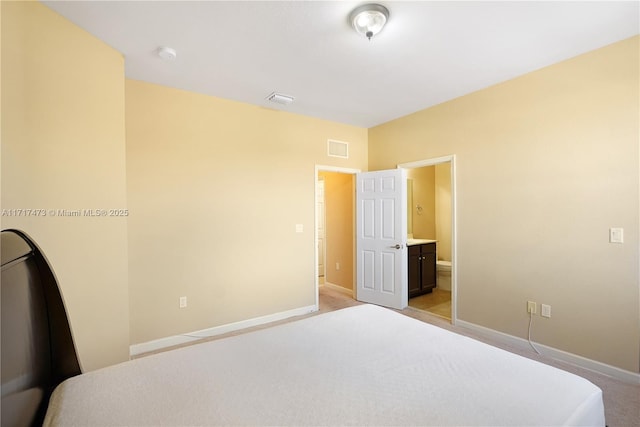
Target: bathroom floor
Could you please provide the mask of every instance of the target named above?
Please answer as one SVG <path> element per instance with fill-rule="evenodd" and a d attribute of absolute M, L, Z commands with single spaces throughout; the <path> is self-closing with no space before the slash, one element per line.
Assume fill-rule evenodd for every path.
<path fill-rule="evenodd" d="M 451 292 L 435 288 L 432 293 L 423 295 L 409 299 L 408 303 L 410 307 L 425 311 L 445 318 L 451 320 Z"/>

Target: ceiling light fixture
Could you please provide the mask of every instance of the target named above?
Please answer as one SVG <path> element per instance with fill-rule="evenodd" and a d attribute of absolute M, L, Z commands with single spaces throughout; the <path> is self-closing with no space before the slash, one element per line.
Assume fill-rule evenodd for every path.
<path fill-rule="evenodd" d="M 387 8 L 378 4 L 367 4 L 358 7 L 352 11 L 349 17 L 349 21 L 355 30 L 369 39 L 369 40 L 381 31 L 388 20 L 389 16 L 389 12 Z"/>

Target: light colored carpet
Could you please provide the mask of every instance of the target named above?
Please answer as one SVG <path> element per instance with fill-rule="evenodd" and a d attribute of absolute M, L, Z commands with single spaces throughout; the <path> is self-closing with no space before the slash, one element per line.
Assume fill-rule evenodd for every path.
<path fill-rule="evenodd" d="M 533 350 L 529 351 L 510 347 L 483 337 L 473 331 L 451 325 L 450 321 L 441 317 L 414 308 L 410 307 L 398 312 L 408 316 L 478 340 L 534 360 L 568 371 L 585 378 L 602 389 L 604 401 L 606 421 L 608 427 L 627 427 L 640 426 L 640 384 L 631 384 L 594 372 L 562 362 L 556 361 L 545 356 L 536 354 Z M 191 345 L 205 341 L 219 339 L 285 323 L 302 318 L 361 304 L 344 293 L 324 286 L 320 287 L 319 311 L 305 316 L 300 316 L 268 324 L 229 333 L 193 342 L 185 345 Z M 151 353 L 137 356 L 142 357 Z"/>

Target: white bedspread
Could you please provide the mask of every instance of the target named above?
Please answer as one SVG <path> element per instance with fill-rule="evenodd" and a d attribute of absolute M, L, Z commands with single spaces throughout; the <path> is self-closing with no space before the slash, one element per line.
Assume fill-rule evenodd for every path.
<path fill-rule="evenodd" d="M 583 378 L 376 306 L 361 305 L 242 335 L 183 348 L 127 362 L 69 379 L 54 391 L 44 426 L 107 426 L 268 425 L 353 425 L 514 426 L 605 425 L 601 390 Z"/>

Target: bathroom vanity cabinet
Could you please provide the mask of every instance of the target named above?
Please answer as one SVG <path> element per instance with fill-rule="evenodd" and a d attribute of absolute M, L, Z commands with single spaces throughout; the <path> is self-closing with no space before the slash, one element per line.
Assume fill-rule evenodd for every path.
<path fill-rule="evenodd" d="M 409 298 L 432 292 L 436 285 L 436 242 L 421 244 L 416 244 L 408 246 L 408 288 Z"/>

